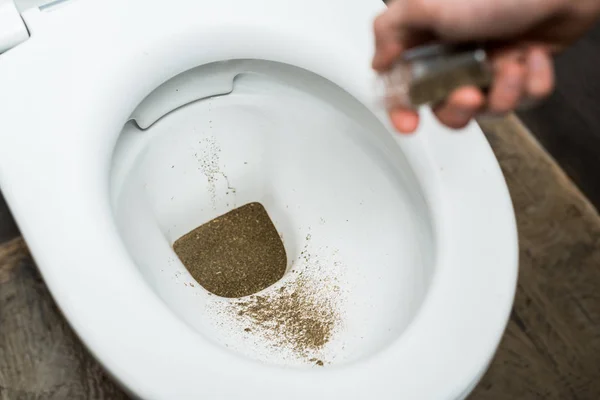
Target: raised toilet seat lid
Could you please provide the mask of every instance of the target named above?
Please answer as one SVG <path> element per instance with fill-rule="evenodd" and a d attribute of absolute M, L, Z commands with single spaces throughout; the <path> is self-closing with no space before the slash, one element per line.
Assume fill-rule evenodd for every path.
<path fill-rule="evenodd" d="M 396 138 L 431 201 L 430 207 L 437 222 L 438 255 L 434 277 L 421 310 L 399 339 L 385 350 L 364 360 L 339 367 L 305 371 L 273 367 L 248 361 L 206 341 L 174 315 L 142 279 L 117 232 L 109 200 L 108 177 L 113 148 L 124 123 L 147 94 L 169 78 L 198 65 L 233 58 L 260 58 L 299 66 L 331 80 L 368 106 L 371 99 L 371 69 L 365 63 L 373 52 L 371 21 L 385 6 L 377 0 L 284 1 L 278 0 L 231 1 L 181 0 L 167 2 L 140 0 L 74 0 L 51 12 L 29 11 L 24 16 L 32 37 L 0 57 L 0 185 L 56 303 L 87 347 L 114 377 L 136 396 L 149 399 L 226 398 L 329 398 L 449 399 L 464 397 L 485 370 L 504 331 L 515 291 L 517 272 L 517 236 L 511 202 L 501 171 L 480 129 L 474 124 L 457 134 L 442 128 L 427 111 L 418 134 L 411 138 Z"/>

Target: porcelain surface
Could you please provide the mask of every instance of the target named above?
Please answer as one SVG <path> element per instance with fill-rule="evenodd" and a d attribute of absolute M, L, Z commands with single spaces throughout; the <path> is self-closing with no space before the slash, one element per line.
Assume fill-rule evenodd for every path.
<path fill-rule="evenodd" d="M 213 2 L 202 0 L 152 1 L 76 0 L 47 13 L 29 9 L 23 16 L 32 37 L 0 57 L 0 186 L 56 302 L 83 342 L 114 378 L 136 396 L 149 399 L 224 398 L 326 398 L 455 399 L 465 397 L 488 366 L 504 330 L 513 300 L 517 274 L 517 237 L 511 201 L 498 164 L 480 129 L 474 123 L 458 133 L 445 129 L 424 109 L 423 123 L 415 136 L 403 137 L 392 132 L 384 113 L 375 106 L 369 61 L 373 51 L 372 20 L 385 7 L 379 1 L 307 0 L 300 2 L 273 0 Z M 328 274 L 339 277 L 345 297 L 343 308 L 347 322 L 325 354 L 331 363 L 323 368 L 308 367 L 284 354 L 253 346 L 210 321 L 206 292 L 183 284 L 190 280 L 169 247 L 180 235 L 233 207 L 252 201 L 262 201 L 283 237 L 290 260 L 297 260 L 308 236 Z M 203 161 L 217 156 L 218 170 L 203 169 Z"/>

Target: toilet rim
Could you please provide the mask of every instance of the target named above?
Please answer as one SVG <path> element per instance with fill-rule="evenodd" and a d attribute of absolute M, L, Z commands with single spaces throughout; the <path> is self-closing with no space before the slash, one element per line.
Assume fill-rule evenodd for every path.
<path fill-rule="evenodd" d="M 30 101 L 44 123 L 46 137 L 35 133 L 36 121 L 14 122 L 28 113 L 17 106 L 2 102 L 2 108 L 13 112 L 0 125 L 0 131 L 20 129 L 17 139 L 0 134 L 0 183 L 25 238 L 56 301 L 86 345 L 117 379 L 136 394 L 151 398 L 174 393 L 164 386 L 176 387 L 183 394 L 194 393 L 197 374 L 201 369 L 206 381 L 218 383 L 225 372 L 247 388 L 261 388 L 263 375 L 277 376 L 281 388 L 294 388 L 294 396 L 303 397 L 317 386 L 322 394 L 339 395 L 341 389 L 351 394 L 373 394 L 372 385 L 397 389 L 384 394 L 391 397 L 419 393 L 461 393 L 486 366 L 506 324 L 516 281 L 517 241 L 512 205 L 499 168 L 481 131 L 473 124 L 458 136 L 440 128 L 426 111 L 420 135 L 411 139 L 397 138 L 399 144 L 411 160 L 423 179 L 429 194 L 445 200 L 431 200 L 442 244 L 436 272 L 424 304 L 412 324 L 392 346 L 368 359 L 342 367 L 312 371 L 293 371 L 255 364 L 205 342 L 166 307 L 140 277 L 117 234 L 108 197 L 108 165 L 116 137 L 109 140 L 104 133 L 117 131 L 148 88 L 132 85 L 139 98 L 118 98 L 124 83 L 134 81 L 140 60 L 122 51 L 125 46 L 147 44 L 136 33 L 137 42 L 125 43 L 119 48 L 104 45 L 111 37 L 89 37 L 94 46 L 79 54 L 80 61 L 100 50 L 107 56 L 126 57 L 97 82 L 84 81 L 80 72 L 60 84 L 31 76 L 37 88 L 23 86 L 28 80 L 12 84 L 0 76 L 0 82 L 15 91 L 16 105 L 38 92 L 42 98 Z M 371 48 L 362 44 L 363 31 L 358 30 L 356 49 L 346 48 L 335 51 L 328 43 L 321 43 L 321 51 L 331 51 L 331 60 L 325 65 L 307 57 L 305 39 L 315 32 L 302 37 L 294 36 L 296 27 L 285 30 L 267 17 L 245 26 L 247 40 L 268 42 L 273 33 L 289 33 L 286 44 L 297 43 L 295 55 L 275 46 L 266 50 L 262 58 L 299 65 L 333 81 L 363 102 L 369 98 L 360 78 L 367 75 L 365 66 L 347 66 L 349 61 L 362 59 Z M 19 56 L 48 61 L 47 77 L 60 77 L 73 58 L 65 49 L 67 42 L 55 43 L 42 37 Z M 96 18 L 126 18 L 129 8 L 110 0 L 111 12 L 81 2 L 71 12 L 84 20 L 93 12 Z M 51 99 L 45 91 L 61 86 L 65 110 L 76 110 L 82 117 L 66 120 L 43 109 L 43 100 Z M 22 152 L 29 149 L 38 164 L 46 166 L 43 179 L 30 171 L 16 173 Z M 196 66 L 199 54 L 185 59 L 179 54 L 181 64 L 152 72 L 157 82 L 179 69 Z M 382 7 L 373 5 L 351 8 L 348 18 L 363 23 Z M 0 59 L 0 72 L 19 72 L 18 64 Z M 491 226 L 500 248 L 495 248 L 480 234 Z M 79 260 L 94 254 L 91 264 L 110 269 L 93 268 L 83 271 Z M 245 54 L 242 44 L 215 52 L 214 59 L 228 51 Z M 143 62 L 164 64 L 160 54 L 148 54 Z M 160 18 L 161 9 L 149 4 L 147 18 Z M 77 47 L 77 39 L 57 29 L 57 35 Z M 67 202 L 59 195 L 71 190 L 75 183 L 79 189 Z M 48 234 L 63 237 L 63 243 L 48 245 Z M 81 238 L 84 232 L 103 241 L 94 244 Z M 327 15 L 333 15 L 335 6 L 316 6 Z M 215 29 L 224 38 L 232 38 L 226 29 Z M 178 339 L 156 347 L 165 336 Z M 103 121 L 102 126 L 89 127 L 89 120 Z M 456 278 L 455 274 L 468 273 L 472 280 Z M 311 388 L 305 388 L 303 376 L 311 378 Z M 50 150 L 59 152 L 66 147 L 69 152 L 58 157 Z M 86 140 L 72 133 L 88 131 Z M 191 26 L 190 18 L 182 17 L 180 23 Z M 23 69 L 39 73 L 39 67 L 29 66 Z M 97 284 L 104 288 L 102 293 L 94 293 Z M 118 280 L 111 279 L 109 272 L 117 272 Z M 76 171 L 73 164 L 89 166 Z M 210 358 L 210 366 L 197 361 Z M 49 199 L 40 205 L 40 195 Z M 434 389 L 430 382 L 441 382 Z M 342 24 L 340 31 L 350 34 Z M 193 10 L 191 3 L 181 2 Z"/>

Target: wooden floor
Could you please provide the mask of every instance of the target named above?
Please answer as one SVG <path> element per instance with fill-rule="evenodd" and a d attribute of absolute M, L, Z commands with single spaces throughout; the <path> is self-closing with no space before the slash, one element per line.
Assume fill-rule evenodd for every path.
<path fill-rule="evenodd" d="M 470 398 L 475 400 L 530 399 L 561 400 L 600 400 L 600 219 L 595 210 L 556 164 L 534 140 L 515 117 L 499 123 L 488 123 L 483 126 L 504 171 L 516 210 L 520 239 L 520 279 L 513 313 L 501 346 L 489 371 Z M 0 399 L 123 399 L 127 397 L 102 371 L 81 345 L 56 308 L 37 270 L 4 205 L 0 202 L 0 277 Z"/>

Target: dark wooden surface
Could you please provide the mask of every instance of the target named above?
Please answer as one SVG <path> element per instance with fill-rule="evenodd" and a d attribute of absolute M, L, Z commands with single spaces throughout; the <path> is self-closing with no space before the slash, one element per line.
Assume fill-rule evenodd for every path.
<path fill-rule="evenodd" d="M 538 108 L 518 114 L 535 134 L 543 145 L 596 206 L 600 210 L 600 59 L 600 22 L 588 35 L 556 59 L 557 89 L 550 98 Z"/>
<path fill-rule="evenodd" d="M 99 399 L 115 400 L 127 398 L 115 384 L 109 380 L 94 360 L 88 354 L 58 311 L 37 271 L 24 242 L 21 238 L 15 238 L 0 246 L 0 400 L 21 400 L 38 399 L 42 400 Z"/>
<path fill-rule="evenodd" d="M 472 400 L 534 399 L 561 400 L 600 400 L 600 219 L 595 210 L 558 166 L 533 139 L 514 117 L 500 123 L 488 123 L 483 126 L 503 168 L 515 206 L 519 228 L 521 265 L 518 293 L 510 322 L 500 348 L 489 371 L 471 397 Z M 10 240 L 0 245 L 0 399 L 121 399 L 128 398 L 106 376 L 82 346 L 61 316 L 49 295 L 21 238 L 9 238 L 17 234 L 7 213 L 3 211 L 0 215 L 0 227 L 13 227 L 0 231 Z"/>
<path fill-rule="evenodd" d="M 600 400 L 600 218 L 593 207 L 560 168 L 524 129 L 514 129 L 519 122 L 514 118 L 511 124 L 487 124 L 484 128 L 500 162 L 508 184 L 516 211 L 520 243 L 520 272 L 518 289 L 512 316 L 500 349 L 490 369 L 471 398 L 479 400 L 545 399 Z"/>

